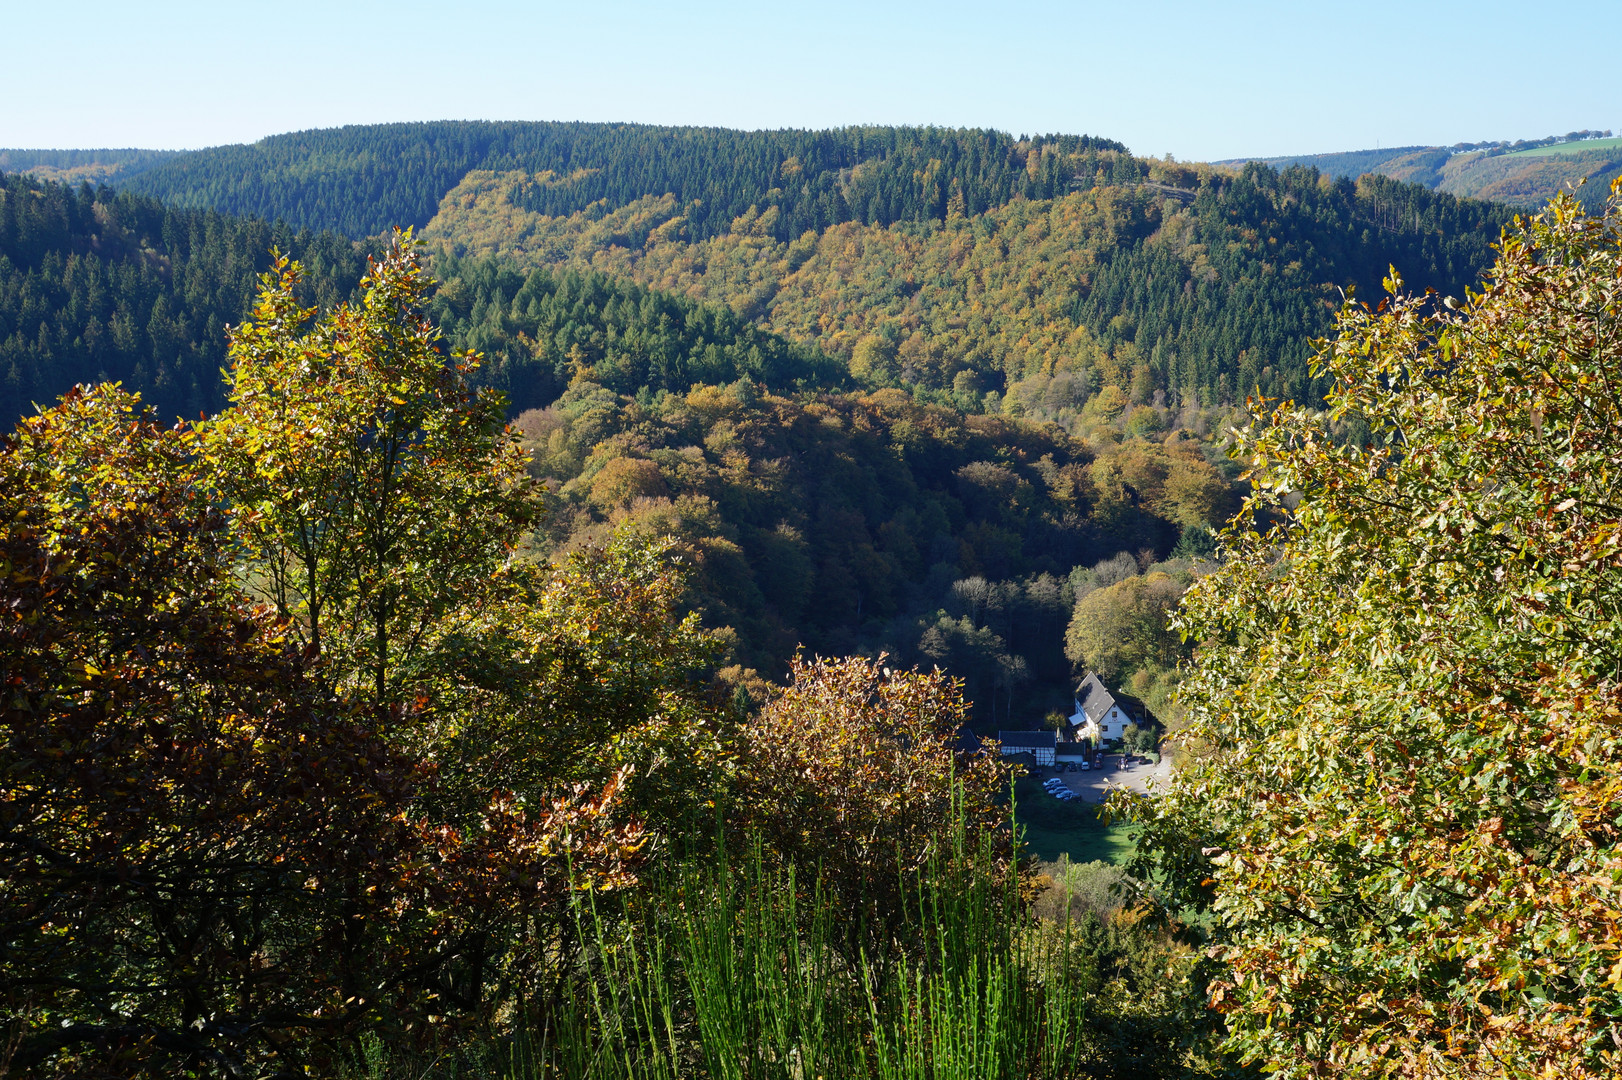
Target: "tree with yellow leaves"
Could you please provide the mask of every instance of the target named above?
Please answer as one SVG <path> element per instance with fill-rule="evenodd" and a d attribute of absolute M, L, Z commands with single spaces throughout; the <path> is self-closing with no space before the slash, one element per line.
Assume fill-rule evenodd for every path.
<path fill-rule="evenodd" d="M 1211 1004 L 1226 1014 L 1232 1048 L 1283 1077 L 1602 1077 L 1622 1070 L 1622 532 L 1622 208 L 1615 193 L 1603 215 L 1588 216 L 1567 196 L 1507 236 L 1482 291 L 1461 301 L 1395 294 L 1376 310 L 1349 305 L 1318 360 L 1335 381 L 1331 418 L 1364 417 L 1373 436 L 1366 447 L 1331 439 L 1323 414 L 1286 407 L 1243 436 L 1257 491 L 1228 537 L 1225 566 L 1193 587 L 1179 625 L 1201 647 L 1181 695 L 1190 723 L 1188 764 L 1164 799 L 1140 807 L 1147 824 L 1141 848 L 1170 888 L 1213 909 L 1224 976 L 1213 984 Z"/>

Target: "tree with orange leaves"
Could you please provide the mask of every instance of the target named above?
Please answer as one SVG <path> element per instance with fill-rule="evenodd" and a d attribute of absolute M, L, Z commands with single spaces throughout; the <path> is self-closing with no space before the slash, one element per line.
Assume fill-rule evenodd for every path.
<path fill-rule="evenodd" d="M 997 805 L 1011 778 L 1011 769 L 993 754 L 959 755 L 956 744 L 967 718 L 960 682 L 939 671 L 899 671 L 857 656 L 833 660 L 795 658 L 790 685 L 738 734 L 740 819 L 779 856 L 820 872 L 822 880 L 851 912 L 851 930 L 881 941 L 901 923 L 904 874 L 945 856 L 955 816 L 961 815 L 972 836 L 991 829 L 1012 857 L 1012 835 L 994 830 L 1006 819 L 1007 807 Z"/>

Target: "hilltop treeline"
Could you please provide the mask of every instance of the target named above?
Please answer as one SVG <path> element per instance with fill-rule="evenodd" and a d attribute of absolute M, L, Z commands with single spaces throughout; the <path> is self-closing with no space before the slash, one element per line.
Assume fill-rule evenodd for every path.
<path fill-rule="evenodd" d="M 1458 143 L 1451 146 L 1417 146 L 1269 159 L 1261 162 L 1279 168 L 1308 165 L 1334 177 L 1356 178 L 1366 174 L 1378 174 L 1459 196 L 1496 201 L 1532 211 L 1540 208 L 1557 193 L 1579 185 L 1576 195 L 1591 213 L 1598 213 L 1605 203 L 1610 181 L 1622 170 L 1622 149 L 1610 140 L 1611 131 L 1581 130 L 1534 140 Z"/>
<path fill-rule="evenodd" d="M 1317 168 L 1329 175 L 1354 179 L 1367 172 L 1386 172 L 1385 166 L 1419 154 L 1440 155 L 1439 162 L 1452 156 L 1473 151 L 1483 151 L 1488 157 L 1565 144 L 1611 138 L 1612 130 L 1583 129 L 1531 140 L 1492 140 L 1477 142 L 1460 142 L 1447 146 L 1412 146 L 1258 159 L 1252 159 L 1279 169 L 1300 165 Z M 1225 164 L 1243 165 L 1246 159 L 1235 159 Z"/>
<path fill-rule="evenodd" d="M 42 180 L 106 182 L 128 178 L 179 152 L 175 151 L 134 149 L 0 149 L 0 172 L 25 171 Z"/>
<path fill-rule="evenodd" d="M 317 233 L 211 211 L 175 209 L 149 198 L 80 185 L 77 189 L 20 175 L 0 176 L 0 414 L 6 426 L 35 403 L 47 404 L 77 382 L 120 381 L 167 417 L 217 411 L 224 403 L 225 327 L 247 315 L 261 273 L 270 267 L 272 246 L 299 256 L 308 269 L 307 297 L 326 306 L 343 296 L 359 275 L 364 259 L 349 240 L 329 232 Z"/>
<path fill-rule="evenodd" d="M 780 208 L 780 239 L 850 220 L 881 224 L 943 218 L 952 210 L 973 215 L 1018 197 L 1049 198 L 1122 162 L 1135 172 L 1120 143 L 1086 136 L 1055 136 L 1021 139 L 989 130 L 884 127 L 746 132 L 727 129 L 596 123 L 442 122 L 347 127 L 279 135 L 248 145 L 217 147 L 177 156 L 130 179 L 131 189 L 173 202 L 342 231 L 358 239 L 398 226 L 427 224 L 445 194 L 473 169 L 522 170 L 535 178 L 522 197 L 531 211 L 564 216 L 603 201 L 613 208 L 647 195 L 670 194 L 691 205 L 693 228 L 702 235 L 718 235 L 751 206 Z"/>

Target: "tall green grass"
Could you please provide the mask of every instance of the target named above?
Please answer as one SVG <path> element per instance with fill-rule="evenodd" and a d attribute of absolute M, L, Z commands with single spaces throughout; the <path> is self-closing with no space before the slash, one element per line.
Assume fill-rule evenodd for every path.
<path fill-rule="evenodd" d="M 900 870 L 906 907 L 889 926 L 853 926 L 813 872 L 770 866 L 759 850 L 690 861 L 661 885 L 620 902 L 582 894 L 572 909 L 577 939 L 584 944 L 576 967 L 551 1005 L 522 1018 L 511 1047 L 510 1080 L 674 1080 L 679 1077 L 713 1080 L 990 1080 L 1074 1076 L 1091 969 L 1066 932 L 1038 932 L 1018 894 L 1019 882 L 987 836 L 971 837 L 960 824 L 919 870 Z"/>

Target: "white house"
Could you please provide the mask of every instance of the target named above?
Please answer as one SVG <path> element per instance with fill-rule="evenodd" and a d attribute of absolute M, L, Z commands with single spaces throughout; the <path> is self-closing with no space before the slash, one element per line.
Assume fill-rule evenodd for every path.
<path fill-rule="evenodd" d="M 1124 696 L 1112 693 L 1094 672 L 1090 671 L 1075 691 L 1075 711 L 1069 718 L 1072 740 L 1095 739 L 1105 743 L 1122 738 L 1126 725 L 1138 722 L 1138 717 L 1130 711 Z"/>
<path fill-rule="evenodd" d="M 1057 744 L 1057 734 L 1049 729 L 1044 731 L 999 731 L 998 736 L 1001 746 L 1001 755 L 1008 756 L 1030 753 L 1038 765 L 1053 765 L 1055 758 L 1055 751 Z"/>

